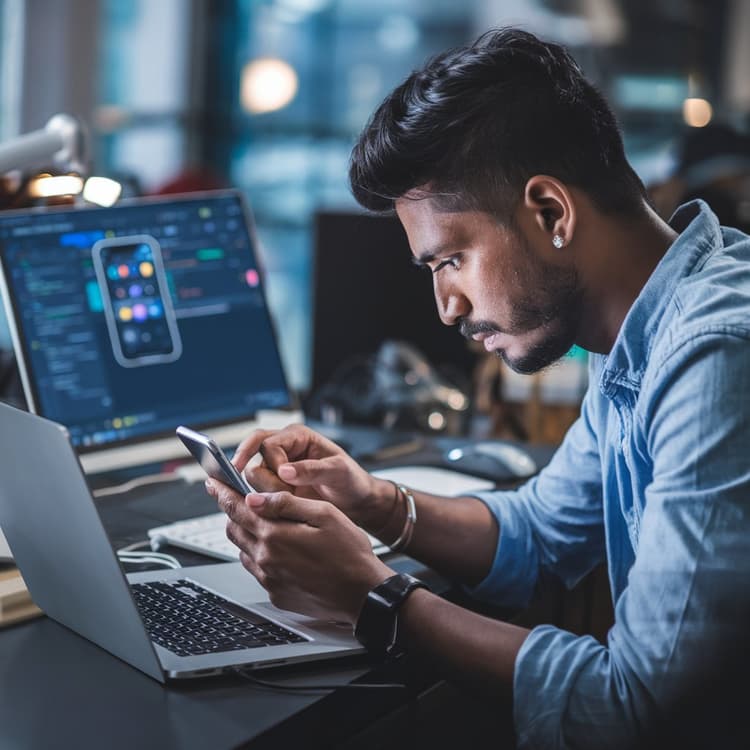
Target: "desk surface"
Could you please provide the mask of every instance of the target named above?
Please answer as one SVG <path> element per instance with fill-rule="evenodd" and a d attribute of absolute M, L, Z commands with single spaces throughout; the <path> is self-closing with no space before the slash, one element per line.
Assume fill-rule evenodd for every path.
<path fill-rule="evenodd" d="M 409 663 L 379 667 L 363 656 L 350 661 L 271 673 L 266 679 L 311 684 L 345 684 L 365 675 L 366 681 L 405 682 L 410 689 L 345 689 L 332 692 L 283 692 L 256 686 L 231 675 L 163 686 L 46 617 L 0 630 L 0 745 L 4 750 L 59 747 L 128 749 L 137 748 L 234 748 L 247 745 L 255 748 L 287 746 L 314 747 L 364 747 L 359 732 L 388 716 L 406 720 L 413 697 L 430 694 L 439 682 L 426 665 Z M 115 549 L 145 538 L 147 528 L 215 511 L 215 506 L 201 486 L 178 482 L 142 488 L 96 501 Z M 425 577 L 431 574 L 404 557 L 389 561 L 393 566 Z M 208 560 L 200 555 L 179 551 L 183 565 L 205 564 Z M 388 729 L 388 737 L 403 736 L 404 727 Z"/>
<path fill-rule="evenodd" d="M 251 685 L 231 676 L 163 686 L 47 618 L 32 623 L 10 628 L 0 636 L 0 745 L 4 748 L 180 748 L 234 748 L 255 739 L 257 747 L 274 746 L 273 729 L 295 718 L 296 723 L 283 726 L 285 734 L 302 738 L 313 717 L 305 710 L 325 702 L 341 704 L 338 693 L 283 693 Z M 402 697 L 378 691 L 364 716 L 352 717 L 350 705 L 341 715 L 349 719 L 337 726 L 330 720 L 334 705 L 320 706 L 316 733 L 324 745 L 332 744 L 397 705 Z M 315 672 L 297 673 L 295 681 L 345 683 L 363 673 L 362 667 L 318 667 Z"/>

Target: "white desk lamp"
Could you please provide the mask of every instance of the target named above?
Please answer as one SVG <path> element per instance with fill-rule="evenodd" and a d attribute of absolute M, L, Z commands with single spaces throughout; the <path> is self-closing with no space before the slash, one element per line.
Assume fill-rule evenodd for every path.
<path fill-rule="evenodd" d="M 82 175 L 86 170 L 87 133 L 83 123 L 72 115 L 61 113 L 53 116 L 43 128 L 8 140 L 0 144 L 0 175 L 12 172 L 25 172 L 32 169 L 53 166 L 63 172 L 72 171 Z M 0 349 L 10 348 L 10 338 L 2 311 L 0 309 Z"/>
<path fill-rule="evenodd" d="M 86 133 L 82 122 L 69 114 L 56 114 L 47 123 L 44 128 L 13 138 L 0 145 L 0 175 L 12 171 L 53 165 L 63 171 L 72 171 L 82 174 L 86 171 Z"/>

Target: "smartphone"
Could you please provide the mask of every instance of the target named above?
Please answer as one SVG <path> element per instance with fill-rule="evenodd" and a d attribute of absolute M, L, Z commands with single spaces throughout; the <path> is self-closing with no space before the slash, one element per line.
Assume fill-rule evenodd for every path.
<path fill-rule="evenodd" d="M 123 367 L 131 367 L 172 362 L 179 358 L 182 352 L 181 340 L 161 255 L 161 248 L 154 236 L 140 235 L 105 238 L 98 241 L 92 246 L 92 256 L 115 360 Z"/>
<path fill-rule="evenodd" d="M 181 425 L 176 428 L 176 433 L 180 439 L 202 467 L 208 476 L 223 482 L 231 487 L 237 492 L 244 495 L 255 491 L 231 462 L 212 438 L 205 434 L 193 430 Z"/>

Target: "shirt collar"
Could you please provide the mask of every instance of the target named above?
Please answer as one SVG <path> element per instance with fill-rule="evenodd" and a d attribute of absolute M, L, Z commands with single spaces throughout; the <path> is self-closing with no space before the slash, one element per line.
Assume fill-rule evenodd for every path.
<path fill-rule="evenodd" d="M 679 283 L 701 267 L 712 250 L 724 244 L 718 220 L 706 203 L 700 200 L 695 200 L 679 207 L 669 221 L 671 228 L 680 233 L 659 262 L 627 314 L 610 353 L 605 358 L 600 380 L 600 389 L 605 396 L 612 396 L 621 386 L 635 391 L 639 389 L 661 319 Z"/>

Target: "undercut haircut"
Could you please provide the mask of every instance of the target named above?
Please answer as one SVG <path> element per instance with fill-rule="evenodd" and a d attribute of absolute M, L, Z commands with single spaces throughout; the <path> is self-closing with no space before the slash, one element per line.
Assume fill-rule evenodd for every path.
<path fill-rule="evenodd" d="M 509 27 L 487 32 L 470 45 L 438 54 L 410 76 L 381 103 L 363 130 L 351 154 L 349 176 L 352 192 L 361 206 L 376 212 L 393 211 L 396 199 L 403 197 L 431 197 L 438 211 L 478 210 L 510 223 L 529 177 L 539 174 L 552 176 L 569 186 L 583 190 L 601 212 L 633 215 L 641 212 L 647 197 L 643 184 L 626 159 L 622 139 L 615 116 L 602 94 L 586 79 L 578 65 L 562 46 L 542 41 L 528 32 Z"/>

